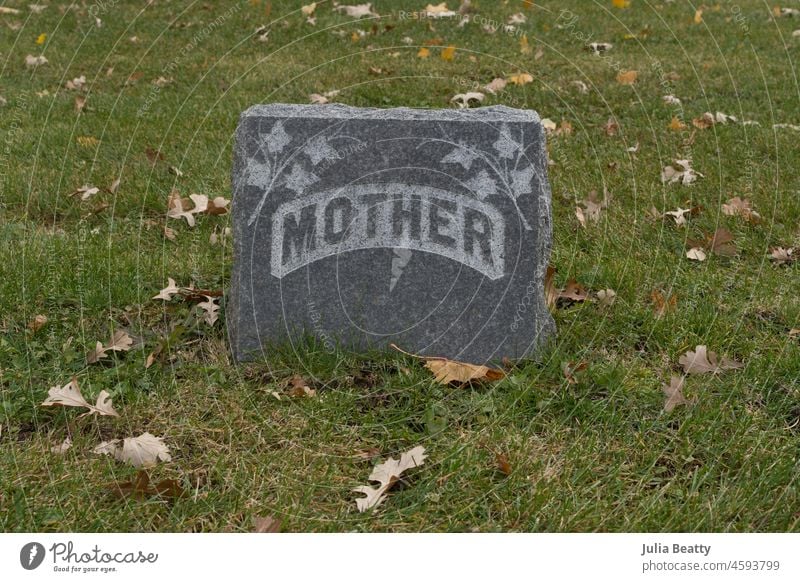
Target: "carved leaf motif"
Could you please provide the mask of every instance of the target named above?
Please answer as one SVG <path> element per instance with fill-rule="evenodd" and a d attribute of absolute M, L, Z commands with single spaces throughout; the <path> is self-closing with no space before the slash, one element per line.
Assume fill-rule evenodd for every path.
<path fill-rule="evenodd" d="M 291 140 L 291 137 L 286 132 L 281 121 L 278 121 L 272 128 L 270 132 L 266 137 L 267 150 L 271 153 L 280 153 Z"/>
<path fill-rule="evenodd" d="M 534 168 L 531 166 L 522 170 L 515 170 L 510 173 L 512 194 L 517 199 L 520 195 L 527 194 L 532 192 L 531 184 L 534 177 Z"/>
<path fill-rule="evenodd" d="M 445 156 L 441 161 L 444 163 L 460 164 L 465 169 L 470 169 L 474 160 L 478 159 L 478 156 L 465 147 L 458 147 Z"/>
<path fill-rule="evenodd" d="M 512 159 L 516 157 L 521 150 L 521 145 L 512 138 L 510 130 L 507 125 L 503 124 L 500 130 L 498 139 L 494 142 L 493 146 L 500 156 L 501 158 Z"/>
<path fill-rule="evenodd" d="M 318 136 L 307 143 L 303 151 L 315 166 L 324 160 L 332 159 L 336 159 L 338 155 L 337 151 L 329 145 L 328 140 L 322 136 Z"/>
<path fill-rule="evenodd" d="M 272 177 L 271 167 L 268 161 L 260 162 L 251 159 L 248 161 L 247 172 L 247 184 L 265 190 L 269 187 Z"/>
<path fill-rule="evenodd" d="M 286 179 L 286 187 L 292 190 L 297 194 L 303 194 L 310 185 L 319 181 L 319 178 L 315 174 L 305 171 L 300 164 L 295 163 L 292 168 L 291 172 Z"/>
<path fill-rule="evenodd" d="M 482 169 L 477 176 L 466 182 L 466 186 L 481 200 L 498 193 L 497 183 L 489 174 L 486 169 Z"/>

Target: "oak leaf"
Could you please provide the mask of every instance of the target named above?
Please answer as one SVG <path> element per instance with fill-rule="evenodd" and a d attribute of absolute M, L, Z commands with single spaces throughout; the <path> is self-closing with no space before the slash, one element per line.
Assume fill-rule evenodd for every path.
<path fill-rule="evenodd" d="M 719 358 L 715 352 L 707 350 L 706 345 L 697 345 L 695 351 L 689 350 L 679 358 L 679 362 L 682 366 L 686 374 L 718 373 L 727 370 L 743 368 L 744 364 L 725 357 Z"/>
<path fill-rule="evenodd" d="M 151 467 L 156 465 L 158 461 L 168 462 L 172 460 L 168 448 L 160 437 L 156 437 L 148 432 L 144 432 L 141 436 L 125 438 L 121 443 L 119 439 L 103 442 L 97 445 L 92 452 L 99 454 L 113 455 L 118 461 L 129 463 L 135 467 Z"/>
<path fill-rule="evenodd" d="M 47 398 L 42 402 L 41 406 L 56 406 L 79 407 L 86 408 L 90 410 L 79 417 L 94 414 L 119 417 L 119 415 L 113 408 L 112 401 L 108 392 L 103 389 L 97 396 L 96 404 L 93 405 L 86 401 L 81 392 L 76 378 L 73 377 L 69 383 L 61 387 L 55 386 L 49 389 Z"/>
<path fill-rule="evenodd" d="M 352 490 L 358 493 L 362 493 L 367 496 L 357 499 L 356 504 L 359 512 L 364 512 L 378 506 L 386 499 L 388 490 L 400 479 L 403 472 L 411 468 L 422 465 L 426 457 L 424 446 L 417 446 L 401 455 L 399 461 L 390 457 L 386 462 L 376 465 L 367 479 L 381 484 L 376 488 L 364 485 Z"/>
<path fill-rule="evenodd" d="M 663 385 L 662 390 L 666 397 L 664 404 L 664 410 L 667 412 L 671 412 L 677 405 L 686 405 L 690 404 L 694 401 L 686 399 L 682 391 L 684 386 L 685 376 L 672 376 L 669 385 Z"/>

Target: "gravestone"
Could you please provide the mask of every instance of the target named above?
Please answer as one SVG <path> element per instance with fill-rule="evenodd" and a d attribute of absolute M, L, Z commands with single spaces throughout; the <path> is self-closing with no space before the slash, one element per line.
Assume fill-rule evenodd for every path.
<path fill-rule="evenodd" d="M 236 361 L 263 358 L 274 344 L 316 336 L 322 349 L 384 347 L 392 343 L 414 353 L 480 363 L 530 356 L 556 329 L 544 300 L 543 284 L 551 247 L 551 196 L 546 174 L 547 159 L 543 129 L 537 113 L 500 106 L 466 110 L 365 109 L 339 105 L 270 105 L 254 106 L 242 114 L 235 138 L 233 177 L 233 271 L 227 311 L 229 338 Z"/>

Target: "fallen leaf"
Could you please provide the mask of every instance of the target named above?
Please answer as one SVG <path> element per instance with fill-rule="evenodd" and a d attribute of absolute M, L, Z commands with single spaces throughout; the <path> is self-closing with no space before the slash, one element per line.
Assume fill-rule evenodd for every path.
<path fill-rule="evenodd" d="M 440 56 L 443 60 L 447 61 L 451 61 L 455 58 L 456 46 L 448 46 L 447 48 L 443 49 Z"/>
<path fill-rule="evenodd" d="M 17 9 L 3 6 L 0 6 L 0 14 L 14 15 L 22 13 L 21 12 L 21 11 Z"/>
<path fill-rule="evenodd" d="M 84 75 L 80 75 L 82 76 L 71 79 L 73 80 L 69 80 L 65 83 L 65 87 L 69 90 L 80 90 L 84 87 L 86 83 L 86 79 Z"/>
<path fill-rule="evenodd" d="M 74 100 L 74 109 L 76 113 L 81 113 L 85 107 L 86 101 L 86 97 L 79 95 L 77 95 Z"/>
<path fill-rule="evenodd" d="M 25 58 L 25 63 L 26 67 L 31 68 L 43 65 L 48 63 L 48 60 L 43 56 L 39 56 L 27 55 Z"/>
<path fill-rule="evenodd" d="M 218 319 L 220 306 L 216 304 L 217 298 L 206 296 L 206 301 L 200 302 L 197 304 L 203 311 L 203 319 L 209 326 L 213 326 Z"/>
<path fill-rule="evenodd" d="M 425 16 L 431 18 L 438 18 L 453 17 L 457 13 L 447 8 L 446 2 L 442 2 L 436 5 L 429 4 L 425 7 L 424 12 Z"/>
<path fill-rule="evenodd" d="M 348 16 L 358 19 L 365 17 L 380 17 L 377 13 L 373 12 L 371 3 L 365 3 L 367 4 L 345 6 L 345 5 L 334 6 L 333 10 L 345 13 Z"/>
<path fill-rule="evenodd" d="M 308 5 L 301 6 L 301 11 L 303 15 L 307 16 L 311 16 L 314 12 L 316 8 L 316 2 L 314 2 Z"/>
<path fill-rule="evenodd" d="M 39 45 L 43 45 L 45 42 L 47 38 L 47 34 L 46 33 L 43 33 L 39 34 L 35 41 L 35 44 Z"/>
<path fill-rule="evenodd" d="M 151 467 L 156 465 L 158 461 L 169 462 L 171 458 L 168 447 L 164 444 L 162 438 L 153 436 L 148 431 L 137 437 L 124 438 L 121 445 L 119 439 L 101 442 L 94 448 L 93 453 L 114 456 L 117 461 L 129 463 L 135 467 Z"/>
<path fill-rule="evenodd" d="M 254 526 L 253 533 L 279 533 L 281 528 L 281 521 L 269 516 L 262 517 L 256 516 L 253 519 L 253 524 Z"/>
<path fill-rule="evenodd" d="M 506 455 L 502 453 L 495 453 L 495 461 L 497 469 L 506 476 L 510 475 L 512 471 L 512 467 Z"/>
<path fill-rule="evenodd" d="M 528 40 L 527 35 L 523 35 L 520 40 L 520 52 L 524 55 L 528 55 L 532 53 L 532 50 L 529 44 Z"/>
<path fill-rule="evenodd" d="M 492 94 L 496 94 L 506 88 L 507 82 L 504 78 L 495 78 L 488 84 L 483 87 L 488 92 Z"/>
<path fill-rule="evenodd" d="M 294 397 L 316 397 L 316 390 L 310 388 L 301 375 L 294 375 L 289 380 L 289 396 Z"/>
<path fill-rule="evenodd" d="M 672 211 L 668 211 L 664 213 L 664 216 L 672 216 L 675 222 L 676 226 L 685 226 L 687 223 L 686 216 L 692 214 L 692 209 L 690 208 L 684 209 L 679 206 L 676 210 Z"/>
<path fill-rule="evenodd" d="M 677 297 L 674 293 L 667 298 L 666 299 L 660 290 L 653 290 L 651 293 L 651 299 L 656 317 L 660 318 L 676 309 L 677 301 Z"/>
<path fill-rule="evenodd" d="M 470 92 L 462 94 L 457 94 L 451 99 L 451 103 L 456 103 L 459 109 L 463 109 L 471 107 L 473 103 L 479 103 L 483 101 L 485 97 L 484 93 L 476 92 Z"/>
<path fill-rule="evenodd" d="M 692 260 L 701 261 L 705 261 L 707 257 L 703 249 L 698 247 L 692 247 L 686 252 L 686 257 Z"/>
<path fill-rule="evenodd" d="M 47 316 L 43 315 L 37 315 L 28 323 L 27 328 L 35 333 L 40 329 L 46 324 L 48 320 Z"/>
<path fill-rule="evenodd" d="M 703 10 L 698 8 L 695 12 L 694 16 L 693 21 L 695 24 L 699 24 L 703 22 Z"/>
<path fill-rule="evenodd" d="M 475 381 L 479 382 L 484 381 L 492 382 L 505 378 L 505 373 L 501 370 L 481 365 L 477 365 L 435 357 L 420 356 L 406 352 L 394 344 L 389 346 L 405 354 L 425 361 L 425 365 L 434 375 L 434 381 L 443 384 L 453 384 L 462 385 Z"/>
<path fill-rule="evenodd" d="M 380 483 L 380 487 L 360 486 L 352 490 L 356 493 L 362 493 L 367 496 L 357 499 L 356 504 L 359 512 L 364 512 L 378 506 L 386 499 L 388 490 L 400 479 L 403 472 L 411 468 L 422 465 L 426 457 L 424 446 L 417 446 L 401 455 L 400 460 L 395 460 L 391 457 L 383 463 L 375 466 L 367 480 Z"/>
<path fill-rule="evenodd" d="M 168 285 L 163 289 L 155 296 L 152 297 L 152 299 L 159 299 L 167 301 L 171 300 L 172 296 L 178 293 L 180 289 L 172 278 L 168 278 Z"/>
<path fill-rule="evenodd" d="M 612 49 L 613 45 L 609 43 L 601 42 L 600 43 L 596 42 L 593 42 L 586 46 L 586 49 L 591 51 L 594 55 L 598 55 Z"/>
<path fill-rule="evenodd" d="M 40 406 L 56 406 L 79 407 L 86 408 L 90 411 L 79 416 L 83 417 L 87 415 L 96 414 L 119 417 L 119 415 L 113 408 L 112 401 L 109 394 L 104 389 L 99 393 L 95 405 L 91 405 L 85 400 L 80 391 L 76 378 L 73 377 L 71 381 L 62 387 L 56 386 L 49 389 L 48 396 Z"/>
<path fill-rule="evenodd" d="M 770 259 L 774 261 L 778 265 L 790 264 L 796 260 L 796 257 L 794 255 L 794 248 L 789 248 L 778 247 L 770 249 Z"/>
<path fill-rule="evenodd" d="M 631 85 L 635 83 L 638 77 L 638 71 L 634 70 L 628 70 L 626 71 L 622 71 L 617 75 L 616 79 L 619 84 L 626 85 Z"/>
<path fill-rule="evenodd" d="M 614 7 L 624 9 L 624 8 L 628 8 L 630 4 L 630 0 L 612 0 L 612 3 Z"/>
<path fill-rule="evenodd" d="M 685 159 L 677 160 L 671 165 L 664 167 L 661 176 L 662 183 L 667 183 L 671 184 L 679 182 L 684 185 L 689 185 L 695 182 L 698 177 L 705 177 L 691 167 L 691 160 Z"/>
<path fill-rule="evenodd" d="M 697 345 L 694 351 L 689 350 L 679 358 L 679 362 L 683 367 L 685 374 L 718 373 L 725 370 L 738 369 L 745 366 L 741 363 L 724 357 L 719 360 L 716 353 L 712 351 L 708 351 L 706 345 Z"/>
<path fill-rule="evenodd" d="M 553 309 L 555 306 L 558 298 L 559 292 L 555 287 L 554 282 L 554 277 L 556 270 L 555 268 L 548 264 L 544 281 L 545 300 L 548 308 Z"/>
<path fill-rule="evenodd" d="M 729 216 L 740 216 L 748 221 L 754 222 L 758 222 L 761 218 L 759 214 L 753 209 L 750 201 L 737 196 L 730 199 L 722 205 L 722 213 Z"/>
<path fill-rule="evenodd" d="M 533 75 L 526 73 L 518 73 L 508 77 L 507 81 L 519 86 L 521 85 L 525 85 L 533 81 Z"/>
<path fill-rule="evenodd" d="M 612 289 L 604 289 L 606 290 L 601 290 L 596 293 L 599 304 L 603 307 L 608 307 L 614 304 L 616 297 L 616 292 Z"/>
<path fill-rule="evenodd" d="M 575 376 L 578 372 L 585 370 L 588 366 L 588 363 L 584 362 L 576 362 L 566 361 L 562 366 L 562 371 L 566 380 L 570 384 L 576 384 L 578 380 Z"/>
<path fill-rule="evenodd" d="M 563 299 L 569 302 L 584 302 L 589 296 L 589 292 L 579 283 L 574 279 L 570 279 L 565 287 L 558 295 L 558 300 Z"/>
<path fill-rule="evenodd" d="M 139 470 L 133 480 L 126 482 L 116 482 L 107 486 L 117 497 L 124 498 L 132 498 L 140 500 L 151 497 L 160 497 L 172 500 L 186 496 L 185 492 L 178 480 L 174 479 L 164 479 L 152 485 L 148 473 L 143 470 Z"/>
<path fill-rule="evenodd" d="M 68 435 L 63 442 L 58 445 L 52 446 L 50 450 L 55 454 L 63 454 L 67 451 L 72 447 L 72 443 L 71 439 Z"/>
<path fill-rule="evenodd" d="M 667 412 L 671 412 L 677 405 L 688 405 L 694 402 L 685 398 L 682 391 L 684 386 L 685 376 L 672 376 L 669 385 L 663 385 L 662 390 L 666 397 L 664 404 L 664 410 Z"/>
<path fill-rule="evenodd" d="M 429 49 L 425 47 L 421 47 L 416 55 L 420 58 L 425 59 L 423 58 L 428 58 L 430 55 L 430 51 Z"/>
<path fill-rule="evenodd" d="M 669 94 L 671 95 L 665 95 L 661 98 L 666 104 L 673 105 L 681 105 L 681 100 L 673 95 Z"/>
<path fill-rule="evenodd" d="M 677 116 L 673 116 L 668 128 L 674 131 L 680 131 L 686 128 L 686 124 L 681 121 Z"/>

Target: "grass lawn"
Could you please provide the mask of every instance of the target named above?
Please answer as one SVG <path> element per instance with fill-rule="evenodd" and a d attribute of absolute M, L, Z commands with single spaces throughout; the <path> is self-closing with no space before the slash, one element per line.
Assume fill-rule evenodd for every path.
<path fill-rule="evenodd" d="M 800 124 L 800 94 L 795 63 L 800 47 L 800 18 L 777 17 L 772 3 L 755 0 L 700 5 L 688 1 L 634 0 L 623 10 L 609 0 L 475 1 L 472 22 L 409 18 L 426 0 L 372 0 L 382 18 L 355 20 L 318 1 L 315 26 L 306 22 L 299 0 L 191 1 L 52 3 L 36 14 L 21 0 L 7 1 L 19 14 L 0 14 L 0 121 L 0 529 L 4 531 L 252 531 L 255 516 L 280 518 L 283 531 L 800 531 L 800 337 L 800 265 L 769 260 L 772 247 L 800 248 L 800 129 L 774 124 Z M 193 302 L 151 300 L 173 278 L 179 285 L 225 290 L 232 265 L 228 215 L 199 217 L 195 227 L 165 217 L 170 190 L 230 198 L 231 141 L 239 113 L 254 103 L 309 102 L 309 94 L 340 90 L 333 100 L 356 106 L 449 108 L 451 96 L 526 71 L 534 81 L 508 86 L 482 103 L 534 109 L 563 127 L 551 134 L 555 284 L 562 288 L 573 278 L 590 290 L 615 289 L 613 306 L 587 301 L 554 307 L 559 337 L 537 362 L 522 362 L 499 382 L 462 388 L 437 384 L 420 362 L 398 353 L 332 353 L 313 342 L 276 351 L 264 362 L 233 367 L 226 348 L 224 315 L 212 327 L 201 321 Z M 177 479 L 186 493 L 182 498 L 117 499 L 108 485 L 132 480 L 137 469 L 91 452 L 97 442 L 145 433 L 163 437 L 173 459 L 150 470 L 151 480 Z M 421 444 L 429 458 L 407 474 L 376 512 L 358 513 L 352 488 L 365 484 L 374 464 Z M 684 392 L 690 403 L 665 412 L 662 386 L 681 371 L 678 357 L 698 344 L 746 364 L 743 369 L 687 377 Z M 79 417 L 76 408 L 40 407 L 51 386 L 67 384 L 74 375 L 88 401 L 108 390 L 121 417 Z M 737 255 L 687 259 L 687 239 L 699 239 L 721 227 L 733 233 Z M 88 366 L 86 353 L 121 327 L 135 337 L 134 347 Z M 661 184 L 661 168 L 686 157 L 703 176 L 690 186 Z M 591 190 L 613 196 L 597 222 L 580 226 L 574 208 Z M 761 221 L 726 215 L 721 206 L 734 195 L 750 200 Z M 684 227 L 647 215 L 652 206 L 661 211 L 699 207 Z M 287 382 L 299 373 L 317 393 L 311 398 L 287 397 Z M 697 129 L 692 120 L 719 110 L 740 121 Z M 520 12 L 528 18 L 515 32 L 483 30 Z M 662 317 L 654 310 L 653 291 L 676 302 Z M 584 48 L 589 42 L 609 42 L 614 48 L 599 56 Z M 86 200 L 71 194 L 85 184 L 101 189 Z M 569 361 L 587 365 L 568 379 L 562 368 Z M 26 68 L 25 55 L 46 56 L 47 64 Z M 635 84 L 619 83 L 617 75 L 638 70 Z M 73 446 L 62 455 L 50 451 L 70 436 Z M 66 82 L 83 75 L 85 86 L 68 90 Z M 48 319 L 36 332 L 28 324 L 39 314 Z M 149 368 L 145 359 L 159 346 L 162 352 Z M 451 61 L 440 56 L 446 46 L 457 47 Z M 680 107 L 661 100 L 668 93 L 681 99 Z M 86 100 L 77 114 L 76 95 Z"/>

